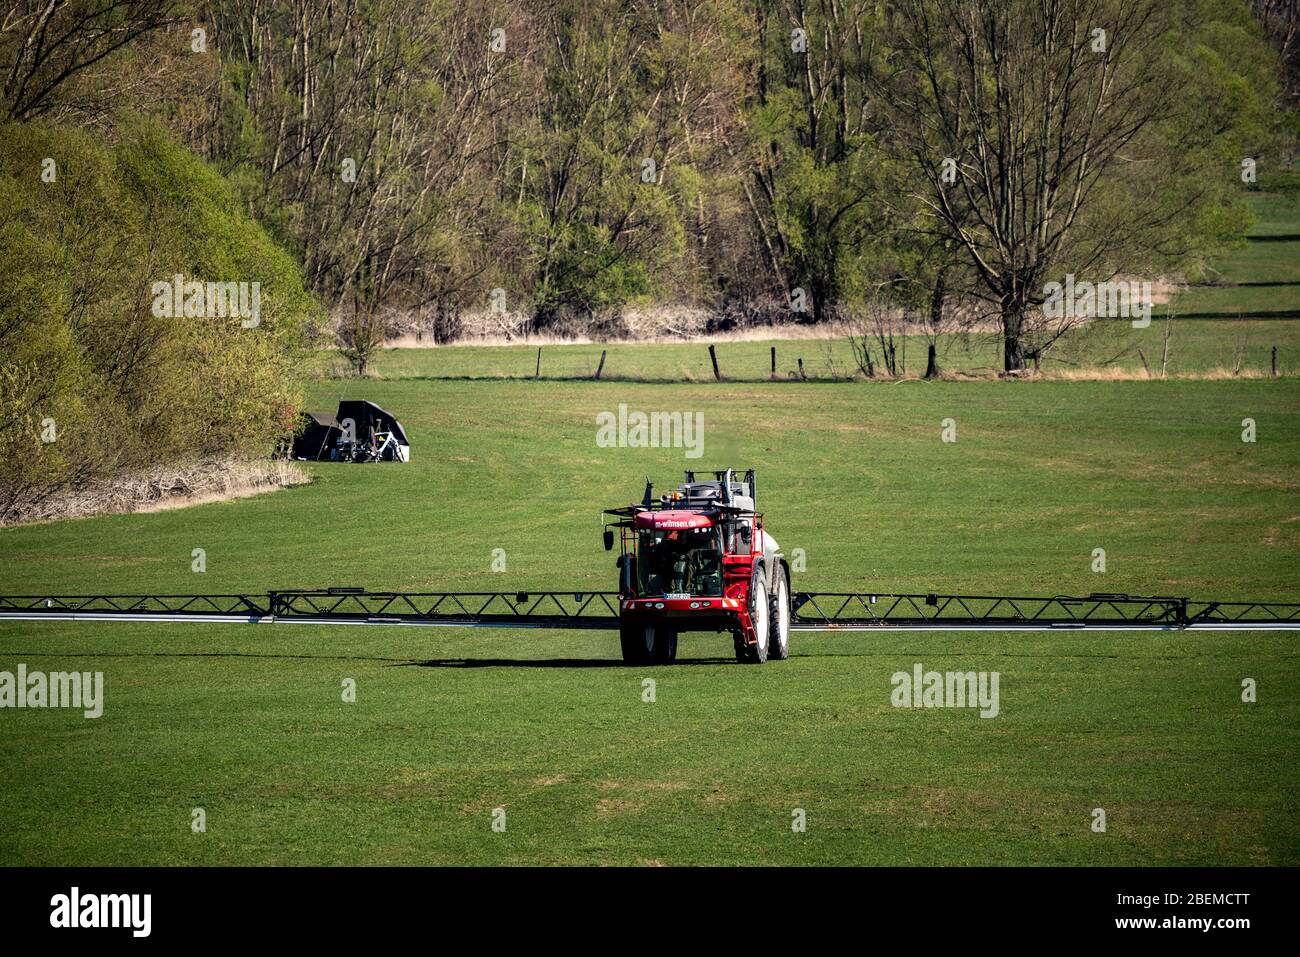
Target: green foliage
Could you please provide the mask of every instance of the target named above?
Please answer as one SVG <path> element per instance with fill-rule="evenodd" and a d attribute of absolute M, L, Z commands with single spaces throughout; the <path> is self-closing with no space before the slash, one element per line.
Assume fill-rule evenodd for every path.
<path fill-rule="evenodd" d="M 768 87 L 752 104 L 749 116 L 751 149 L 756 153 L 756 178 L 768 200 L 757 208 L 777 246 L 783 286 L 802 289 L 811 302 L 810 320 L 829 318 L 837 305 L 870 296 L 887 277 L 893 255 L 907 244 L 907 236 L 886 231 L 891 195 L 890 169 L 895 161 L 874 134 L 881 124 L 866 84 L 879 66 L 881 26 L 876 11 L 857 5 L 843 12 L 833 3 L 818 2 L 796 9 L 779 2 L 762 7 L 767 45 L 759 51 Z M 798 23 L 805 32 L 806 51 L 793 51 L 790 23 Z"/>
<path fill-rule="evenodd" d="M 541 98 L 525 129 L 523 154 L 532 161 L 520 170 L 522 200 L 517 206 L 532 276 L 528 294 L 541 327 L 570 312 L 585 313 L 617 309 L 632 299 L 664 290 L 658 277 L 670 272 L 683 250 L 682 203 L 699 194 L 699 179 L 688 171 L 679 184 L 673 184 L 679 167 L 668 158 L 665 119 L 654 112 L 669 82 L 674 57 L 682 56 L 681 46 L 672 36 L 648 37 L 639 18 L 616 3 L 605 2 L 595 7 L 606 28 L 587 33 L 578 26 L 585 4 L 559 4 L 555 16 L 560 29 L 548 37 L 541 53 Z"/>
<path fill-rule="evenodd" d="M 119 141 L 111 148 L 80 131 L 32 123 L 0 126 L 0 464 L 0 515 L 67 485 L 128 469 L 181 459 L 266 454 L 291 423 L 299 399 L 292 366 L 315 308 L 295 264 L 239 207 L 221 176 L 154 126 L 138 121 L 122 125 Z M 260 326 L 243 329 L 239 316 L 165 315 L 155 308 L 155 284 L 171 282 L 178 273 L 187 280 L 260 283 Z"/>
<path fill-rule="evenodd" d="M 1224 0 L 1201 0 L 1168 32 L 1169 82 L 1179 93 L 1169 114 L 1140 141 L 1144 154 L 1169 157 L 1169 163 L 1135 177 L 1116 176 L 1116 186 L 1128 185 L 1121 202 L 1132 204 L 1156 197 L 1155 216 L 1163 209 L 1183 209 L 1182 215 L 1171 216 L 1163 232 L 1144 243 L 1119 245 L 1106 265 L 1133 273 L 1171 272 L 1202 279 L 1209 261 L 1240 240 L 1251 223 L 1251 214 L 1240 193 L 1243 157 L 1259 159 L 1279 146 L 1274 107 L 1278 92 L 1273 57 L 1244 6 Z"/>

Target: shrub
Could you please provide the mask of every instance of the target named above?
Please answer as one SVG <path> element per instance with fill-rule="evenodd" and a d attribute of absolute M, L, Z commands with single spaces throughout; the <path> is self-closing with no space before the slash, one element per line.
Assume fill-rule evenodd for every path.
<path fill-rule="evenodd" d="M 117 143 L 108 146 L 82 131 L 32 123 L 0 125 L 0 517 L 88 480 L 168 462 L 265 455 L 293 424 L 301 396 L 294 367 L 308 327 L 316 321 L 317 307 L 305 289 L 298 265 L 243 212 L 222 176 L 150 124 L 134 120 L 119 128 Z M 157 306 L 157 283 L 172 283 L 177 275 L 196 282 L 242 282 L 257 289 L 260 323 L 245 329 L 238 315 L 169 315 Z"/>

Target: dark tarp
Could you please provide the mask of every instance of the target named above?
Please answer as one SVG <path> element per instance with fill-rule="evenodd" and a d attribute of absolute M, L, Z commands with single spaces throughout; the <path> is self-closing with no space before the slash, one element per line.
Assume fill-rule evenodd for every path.
<path fill-rule="evenodd" d="M 301 432 L 295 436 L 292 451 L 293 458 L 303 460 L 328 460 L 338 440 L 344 433 L 335 416 L 325 413 L 304 412 L 301 417 L 303 425 Z"/>

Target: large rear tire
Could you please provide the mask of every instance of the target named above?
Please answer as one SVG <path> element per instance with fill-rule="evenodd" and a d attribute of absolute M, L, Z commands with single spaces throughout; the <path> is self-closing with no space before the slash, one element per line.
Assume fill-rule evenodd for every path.
<path fill-rule="evenodd" d="M 645 620 L 620 624 L 620 642 L 623 660 L 626 664 L 666 664 L 675 661 L 677 646 L 677 630 L 659 622 Z"/>
<path fill-rule="evenodd" d="M 743 663 L 760 664 L 767 662 L 769 652 L 770 634 L 770 600 L 762 567 L 755 567 L 751 580 L 749 596 L 749 612 L 756 639 L 755 645 L 737 644 L 737 660 Z"/>
<path fill-rule="evenodd" d="M 772 597 L 771 611 L 769 617 L 770 624 L 769 657 L 774 660 L 785 660 L 789 654 L 790 624 L 790 597 L 788 573 L 784 566 L 779 566 L 777 570 L 775 592 Z"/>

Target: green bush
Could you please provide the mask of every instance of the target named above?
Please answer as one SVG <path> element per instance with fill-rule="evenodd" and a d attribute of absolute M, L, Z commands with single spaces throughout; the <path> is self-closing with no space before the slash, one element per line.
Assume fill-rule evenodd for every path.
<path fill-rule="evenodd" d="M 83 131 L 34 124 L 0 125 L 0 519 L 75 483 L 164 462 L 264 455 L 292 425 L 300 399 L 295 366 L 306 332 L 319 312 L 295 264 L 241 208 L 222 177 L 154 126 L 133 120 L 116 131 L 117 141 L 109 146 Z M 246 329 L 239 315 L 214 315 L 208 304 L 191 298 L 193 315 L 166 314 L 173 299 L 158 292 L 179 274 L 189 282 L 246 283 L 245 304 L 258 303 L 258 325 Z"/>

